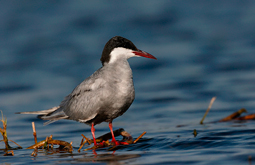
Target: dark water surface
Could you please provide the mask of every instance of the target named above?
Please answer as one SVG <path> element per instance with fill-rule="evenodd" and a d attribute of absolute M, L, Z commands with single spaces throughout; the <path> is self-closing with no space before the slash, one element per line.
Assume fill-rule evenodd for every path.
<path fill-rule="evenodd" d="M 8 137 L 16 142 L 25 149 L 13 150 L 15 156 L 3 156 L 4 152 L 0 151 L 1 164 L 76 164 L 80 163 L 97 164 L 245 164 L 254 163 L 255 155 L 255 129 L 253 120 L 242 122 L 208 123 L 220 119 L 241 108 L 246 108 L 249 113 L 255 113 L 255 9 L 255 2 L 238 0 L 214 1 L 191 0 L 171 1 L 166 0 L 154 1 L 150 0 L 142 1 L 94 1 L 0 1 L 0 12 L 0 58 L 0 108 L 8 120 Z M 136 99 L 130 109 L 122 116 L 113 121 L 114 129 L 123 128 L 135 137 L 147 130 L 147 134 L 136 144 L 119 147 L 115 153 L 106 149 L 97 150 L 97 157 L 90 151 L 77 152 L 83 133 L 86 137 L 91 137 L 89 126 L 71 121 L 60 121 L 48 126 L 43 126 L 43 122 L 34 116 L 14 114 L 15 112 L 41 110 L 56 106 L 77 85 L 101 66 L 99 59 L 105 43 L 112 37 L 118 35 L 125 37 L 134 42 L 137 47 L 152 54 L 157 57 L 158 61 L 142 58 L 133 58 L 129 60 L 133 72 L 136 91 Z M 29 155 L 33 152 L 24 148 L 34 144 L 31 125 L 31 121 L 35 122 L 39 140 L 43 140 L 47 136 L 52 135 L 56 139 L 73 142 L 74 152 L 51 154 L 41 150 L 35 158 Z M 203 125 L 198 124 L 213 96 L 217 98 Z M 106 122 L 96 126 L 96 137 L 110 131 Z M 199 133 L 195 138 L 193 134 L 194 129 Z M 0 148 L 4 148 L 4 142 L 0 142 Z"/>

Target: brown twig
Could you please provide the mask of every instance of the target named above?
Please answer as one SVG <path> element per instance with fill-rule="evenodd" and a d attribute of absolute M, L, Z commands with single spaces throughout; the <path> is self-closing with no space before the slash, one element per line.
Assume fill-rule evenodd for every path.
<path fill-rule="evenodd" d="M 241 109 L 236 112 L 235 112 L 232 114 L 220 120 L 220 122 L 228 121 L 231 120 L 235 119 L 241 115 L 242 113 L 247 112 L 247 110 L 243 108 Z"/>
<path fill-rule="evenodd" d="M 84 138 L 82 138 L 80 145 L 81 146 L 83 144 L 84 140 Z"/>
<path fill-rule="evenodd" d="M 4 118 L 3 113 L 1 110 L 2 118 L 0 121 L 3 123 L 3 128 L 0 128 L 0 131 L 3 137 L 3 140 L 5 144 L 5 149 L 8 150 L 12 148 L 9 144 L 8 141 L 10 141 L 14 143 L 21 148 L 23 148 L 15 142 L 11 140 L 8 140 L 7 133 L 7 120 L 8 119 Z"/>
<path fill-rule="evenodd" d="M 85 139 L 84 143 L 86 143 L 86 142 L 90 145 L 92 142 L 93 141 L 82 134 L 83 138 Z"/>
<path fill-rule="evenodd" d="M 37 142 L 37 135 L 34 122 L 32 122 L 33 135 L 34 137 L 35 145 Z"/>
<path fill-rule="evenodd" d="M 35 148 L 31 155 L 32 156 L 36 157 L 37 155 L 38 150 L 39 149 Z"/>
<path fill-rule="evenodd" d="M 4 156 L 10 156 L 8 155 L 14 156 L 14 154 L 13 150 L 10 151 L 5 153 Z"/>
<path fill-rule="evenodd" d="M 211 100 L 209 105 L 201 121 L 200 120 L 200 124 L 203 124 L 203 122 L 205 118 L 210 110 L 212 105 L 216 98 L 217 97 L 213 97 Z"/>
<path fill-rule="evenodd" d="M 79 149 L 78 150 L 79 153 L 82 147 L 83 147 L 86 142 L 84 142 L 84 138 L 82 138 Z"/>
<path fill-rule="evenodd" d="M 241 117 L 235 118 L 235 120 L 254 120 L 255 118 L 255 114 L 251 114 Z"/>
<path fill-rule="evenodd" d="M 10 141 L 17 145 L 17 147 L 18 145 L 21 150 L 23 148 L 18 144 L 12 140 L 9 139 L 8 141 Z"/>
<path fill-rule="evenodd" d="M 35 144 L 27 148 L 28 149 L 37 149 L 41 147 L 47 148 L 49 151 L 49 144 L 53 145 L 57 145 L 64 146 L 65 149 L 66 147 L 69 151 L 70 153 L 73 150 L 72 147 L 71 143 L 65 142 L 66 141 L 56 140 L 52 139 L 52 134 L 50 137 L 46 137 L 46 139 Z"/>
<path fill-rule="evenodd" d="M 135 143 L 146 134 L 146 131 L 145 131 L 132 143 L 136 144 Z"/>
<path fill-rule="evenodd" d="M 5 149 L 7 150 L 11 148 L 11 147 L 8 142 L 7 133 L 6 128 L 7 130 L 7 119 L 3 117 L 3 113 L 1 110 L 2 115 L 2 119 L 0 120 L 3 124 L 3 128 L 4 129 L 0 128 L 0 131 L 3 137 L 3 140 L 5 144 Z"/>
<path fill-rule="evenodd" d="M 90 146 L 91 142 L 91 139 L 88 138 L 82 134 L 81 135 L 83 136 L 80 146 L 78 150 L 79 153 L 81 149 L 87 142 Z M 83 140 L 84 138 L 85 140 L 86 141 Z"/>

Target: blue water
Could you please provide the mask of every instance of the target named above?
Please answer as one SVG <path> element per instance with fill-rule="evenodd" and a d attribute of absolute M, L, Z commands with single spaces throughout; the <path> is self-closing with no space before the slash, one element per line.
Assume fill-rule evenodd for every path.
<path fill-rule="evenodd" d="M 0 10 L 0 107 L 8 121 L 8 137 L 21 145 L 23 149 L 14 150 L 14 156 L 3 156 L 4 152 L 0 151 L 1 163 L 10 164 L 75 164 L 82 163 L 95 164 L 213 164 L 247 164 L 254 162 L 255 155 L 254 148 L 255 144 L 254 121 L 215 123 L 209 122 L 218 120 L 242 108 L 246 108 L 249 113 L 255 113 L 255 30 L 255 1 L 230 0 L 220 1 L 187 0 L 173 1 L 166 0 L 154 1 L 150 0 L 108 1 L 80 1 L 1 1 Z M 43 126 L 43 122 L 34 116 L 13 114 L 16 112 L 40 110 L 57 106 L 68 93 L 77 85 L 101 66 L 99 59 L 105 43 L 112 37 L 118 35 L 132 40 L 138 48 L 148 52 L 157 57 L 158 61 L 142 58 L 133 58 L 129 60 L 133 73 L 136 92 L 136 99 L 128 111 L 122 116 L 113 121 L 114 129 L 123 128 L 134 137 L 138 137 L 142 132 L 147 131 L 146 135 L 136 144 L 121 147 L 114 153 L 106 149 L 98 150 L 96 156 L 90 151 L 77 152 L 83 133 L 86 137 L 91 137 L 89 126 L 72 121 L 60 121 L 48 126 Z M 39 141 L 52 134 L 54 139 L 64 140 L 73 143 L 74 153 L 57 153 L 52 155 L 42 150 L 38 154 L 36 158 L 30 156 L 32 150 L 25 149 L 34 143 L 31 124 L 34 120 Z M 215 95 L 217 98 L 203 125 L 199 123 L 210 101 Z M 96 126 L 96 137 L 110 131 L 106 122 Z M 193 134 L 194 129 L 199 133 L 195 138 Z M 4 148 L 4 142 L 0 142 L 0 148 Z M 248 157 L 252 158 L 249 163 Z"/>

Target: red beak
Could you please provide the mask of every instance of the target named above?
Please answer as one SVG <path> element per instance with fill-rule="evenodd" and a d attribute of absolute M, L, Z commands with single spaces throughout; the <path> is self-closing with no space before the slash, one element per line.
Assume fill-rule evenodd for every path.
<path fill-rule="evenodd" d="M 133 51 L 134 54 L 138 56 L 145 57 L 145 58 L 158 59 L 156 58 L 152 55 L 144 51 L 140 50 L 136 51 Z"/>

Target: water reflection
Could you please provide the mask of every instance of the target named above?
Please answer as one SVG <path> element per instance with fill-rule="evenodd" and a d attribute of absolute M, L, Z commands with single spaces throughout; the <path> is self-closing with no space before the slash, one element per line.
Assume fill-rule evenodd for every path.
<path fill-rule="evenodd" d="M 120 162 L 120 161 L 132 159 L 140 157 L 142 155 L 136 154 L 126 154 L 110 153 L 101 153 L 103 154 L 89 155 L 85 155 L 81 158 L 74 158 L 71 162 L 102 162 L 106 162 L 108 164 L 116 163 L 119 164 L 123 164 L 121 163 Z"/>

